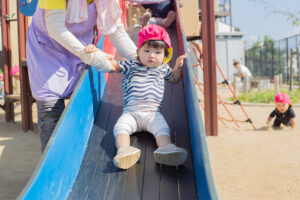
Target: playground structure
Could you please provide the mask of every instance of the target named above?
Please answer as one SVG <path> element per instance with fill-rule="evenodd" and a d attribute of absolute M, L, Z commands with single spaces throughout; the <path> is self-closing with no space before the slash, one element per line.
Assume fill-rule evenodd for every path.
<path fill-rule="evenodd" d="M 176 86 L 166 84 L 165 104 L 162 111 L 170 126 L 172 134 L 172 140 L 177 144 L 189 150 L 189 159 L 185 165 L 176 168 L 156 165 L 152 157 L 152 153 L 155 147 L 153 139 L 146 134 L 142 133 L 132 137 L 132 143 L 143 150 L 140 163 L 128 170 L 121 171 L 115 168 L 111 161 L 115 151 L 113 138 L 111 132 L 114 124 L 122 109 L 120 76 L 110 75 L 107 81 L 104 74 L 96 71 L 92 68 L 85 71 L 64 112 L 31 178 L 18 199 L 33 199 L 37 198 L 48 199 L 76 199 L 80 198 L 93 199 L 160 199 L 218 199 L 211 170 L 206 140 L 206 133 L 217 136 L 216 103 L 216 82 L 213 77 L 214 71 L 206 72 L 205 85 L 209 85 L 209 89 L 205 89 L 205 101 L 209 107 L 205 112 L 206 131 L 205 131 L 197 94 L 191 69 L 191 63 L 188 58 L 184 65 L 183 80 Z M 204 65 L 215 69 L 214 49 L 210 47 L 214 42 L 214 22 L 213 1 L 207 2 L 202 0 L 202 29 L 203 40 L 210 42 L 202 44 L 206 53 L 204 56 Z M 187 38 L 184 31 L 181 15 L 185 6 L 199 1 L 181 1 L 181 6 L 175 1 L 175 8 L 177 15 L 176 28 L 172 27 L 168 29 L 174 48 L 174 57 L 184 53 L 188 53 L 187 44 Z M 21 92 L 20 100 L 25 102 L 22 108 L 22 125 L 23 123 L 23 109 L 31 109 L 32 99 L 28 89 L 29 84 L 23 84 L 27 76 L 26 72 L 25 51 L 20 51 L 20 59 L 25 71 L 21 73 L 21 85 L 27 86 Z M 98 45 L 105 51 L 114 52 L 113 48 L 106 38 L 102 37 Z M 27 18 L 22 16 L 26 25 L 20 23 L 20 33 L 25 37 L 20 39 L 20 44 L 25 46 Z M 119 1 L 123 10 L 123 21 L 126 25 L 126 6 L 123 1 Z M 26 117 L 25 113 L 24 118 L 32 118 L 30 115 Z M 6 80 L 10 80 L 10 77 L 6 75 Z M 12 94 L 7 88 L 6 93 Z M 6 86 L 10 85 L 9 81 Z"/>
<path fill-rule="evenodd" d="M 19 4 L 15 2 L 11 3 L 10 1 L 2 0 L 1 3 L 1 23 L 2 27 L 3 63 L 4 81 L 5 101 L 3 106 L 1 106 L 5 111 L 5 118 L 7 122 L 14 121 L 14 103 L 19 101 L 21 105 L 22 123 L 22 128 L 24 131 L 33 130 L 32 113 L 32 107 L 33 99 L 31 93 L 28 76 L 26 60 L 26 54 L 25 50 L 26 42 L 26 33 L 28 26 L 28 17 L 25 16 L 18 12 L 19 8 Z M 12 78 L 9 74 L 10 69 L 12 66 L 12 56 L 17 57 L 18 63 L 20 67 L 20 94 L 14 94 Z M 13 51 L 11 42 L 14 41 L 14 48 L 19 47 L 17 53 Z M 13 36 L 12 31 L 13 30 L 19 34 L 17 36 Z M 16 43 L 11 37 L 15 37 L 19 38 Z M 17 13 L 17 15 L 12 16 L 14 15 L 10 13 Z"/>
<path fill-rule="evenodd" d="M 240 127 L 238 123 L 250 123 L 254 129 L 256 129 L 255 125 L 249 117 L 237 96 L 236 95 L 234 91 L 230 85 L 228 80 L 227 80 L 220 67 L 218 64 L 216 64 L 218 71 L 221 75 L 223 79 L 223 82 L 217 84 L 218 86 L 221 85 L 226 85 L 230 91 L 235 100 L 235 102 L 229 102 L 223 101 L 221 95 L 217 94 L 218 102 L 218 104 L 221 104 L 230 118 L 230 119 L 222 117 L 218 115 L 218 119 L 225 125 L 224 121 L 234 122 L 239 129 Z M 201 44 L 198 42 L 192 42 L 193 46 L 192 49 L 195 57 L 198 63 L 196 64 L 192 64 L 193 67 L 200 67 L 202 71 L 204 70 L 203 63 L 203 59 L 201 58 L 203 54 Z M 227 104 L 234 105 L 239 105 L 242 111 L 246 118 L 245 120 L 239 120 L 235 119 L 226 105 L 229 105 Z M 203 84 L 197 80 L 197 79 L 194 74 L 194 80 L 200 92 L 204 95 L 204 91 L 202 88 Z M 204 110 L 205 108 L 203 104 L 203 100 L 199 98 L 199 102 L 200 104 L 202 109 Z M 195 49 L 196 47 L 197 51 Z"/>

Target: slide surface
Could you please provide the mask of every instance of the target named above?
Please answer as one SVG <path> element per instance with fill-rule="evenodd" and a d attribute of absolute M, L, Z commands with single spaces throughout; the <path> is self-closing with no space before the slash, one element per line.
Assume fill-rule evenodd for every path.
<path fill-rule="evenodd" d="M 114 73 L 110 75 L 106 84 L 104 74 L 96 72 L 93 68 L 86 70 L 59 122 L 40 161 L 27 185 L 17 199 L 107 199 L 111 200 L 120 199 L 126 199 L 130 200 L 137 199 L 218 199 L 210 164 L 202 116 L 190 68 L 191 64 L 188 58 L 184 67 L 183 80 L 177 84 L 166 83 L 166 88 L 162 113 L 170 126 L 173 142 L 179 146 L 187 149 L 189 153 L 189 159 L 184 165 L 177 167 L 171 167 L 159 165 L 154 162 L 153 151 L 157 148 L 153 136 L 145 132 L 136 133 L 131 138 L 131 143 L 142 150 L 140 161 L 133 167 L 127 170 L 121 170 L 114 167 L 112 160 L 116 152 L 112 130 L 115 123 L 122 111 L 122 92 L 121 81 L 122 75 Z M 169 66 L 174 66 L 176 57 L 181 53 L 187 52 L 186 40 L 184 34 L 177 24 L 177 30 L 173 27 L 168 29 L 174 50 L 174 54 Z"/>

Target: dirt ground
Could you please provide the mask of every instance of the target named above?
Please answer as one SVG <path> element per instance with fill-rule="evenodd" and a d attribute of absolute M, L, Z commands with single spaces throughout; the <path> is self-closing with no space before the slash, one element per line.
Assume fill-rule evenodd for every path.
<path fill-rule="evenodd" d="M 225 122 L 225 125 L 219 122 L 219 136 L 215 137 L 211 136 L 207 138 L 214 177 L 219 197 L 224 200 L 296 200 L 300 199 L 300 116 L 300 107 L 293 106 L 296 116 L 296 126 L 294 130 L 286 127 L 279 130 L 275 130 L 266 126 L 267 117 L 274 108 L 273 106 L 244 106 L 246 112 L 258 130 L 253 129 L 250 123 L 241 124 L 242 128 L 237 128 L 235 124 L 230 122 Z M 236 119 L 242 120 L 246 118 L 239 106 L 227 106 Z M 219 116 L 229 118 L 229 116 L 224 109 L 219 107 Z"/>
<path fill-rule="evenodd" d="M 296 114 L 296 128 L 292 131 L 288 128 L 278 130 L 268 129 L 265 124 L 268 115 L 272 110 L 274 106 L 244 106 L 245 110 L 256 126 L 257 130 L 253 129 L 250 123 L 241 124 L 241 128 L 237 128 L 234 123 L 229 122 L 225 122 L 225 125 L 219 122 L 219 136 L 207 138 L 214 177 L 219 197 L 223 200 L 287 200 L 300 199 L 300 116 L 300 107 L 293 107 Z M 4 112 L 0 110 L 0 199 L 6 200 L 15 199 L 21 191 L 30 177 L 41 155 L 40 148 L 39 137 L 37 133 L 35 104 L 34 107 L 34 131 L 23 132 L 21 129 L 21 123 L 20 106 L 16 106 L 16 122 L 12 123 L 6 123 L 4 119 Z M 227 106 L 236 119 L 244 120 L 245 116 L 239 106 Z M 224 109 L 219 108 L 219 116 L 229 118 Z"/>
<path fill-rule="evenodd" d="M 16 198 L 26 184 L 36 166 L 41 155 L 40 145 L 39 141 L 39 137 L 37 131 L 36 118 L 36 114 L 34 114 L 34 131 L 23 132 L 21 126 L 21 122 L 20 105 L 15 106 L 15 122 L 9 123 L 5 122 L 5 115 L 4 111 L 0 108 L 0 200 L 12 200 Z M 33 107 L 35 111 L 35 106 L 33 106 Z M 0 102 L 2 104 L 4 102 Z"/>

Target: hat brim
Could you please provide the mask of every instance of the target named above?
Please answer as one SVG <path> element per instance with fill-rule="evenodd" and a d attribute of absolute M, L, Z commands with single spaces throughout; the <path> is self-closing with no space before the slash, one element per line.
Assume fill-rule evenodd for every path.
<path fill-rule="evenodd" d="M 165 57 L 163 63 L 166 64 L 171 60 L 173 53 L 173 49 L 172 48 L 168 48 L 169 55 L 167 56 L 169 57 Z"/>

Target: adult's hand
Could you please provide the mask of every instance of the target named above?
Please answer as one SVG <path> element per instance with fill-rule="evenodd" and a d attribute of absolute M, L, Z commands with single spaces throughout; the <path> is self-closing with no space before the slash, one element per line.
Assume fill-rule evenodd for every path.
<path fill-rule="evenodd" d="M 87 53 L 84 48 L 84 45 L 65 27 L 66 10 L 45 10 L 45 18 L 48 34 L 61 45 L 72 53 L 77 56 L 85 63 L 89 65 L 95 66 L 98 71 L 108 72 L 113 69 L 111 63 L 108 61 L 107 56 L 104 52 L 100 51 L 95 52 L 91 53 Z"/>

